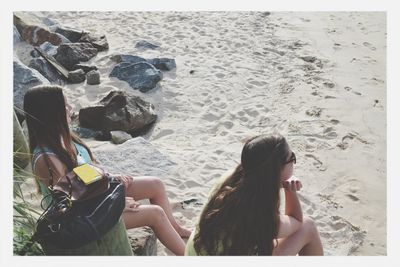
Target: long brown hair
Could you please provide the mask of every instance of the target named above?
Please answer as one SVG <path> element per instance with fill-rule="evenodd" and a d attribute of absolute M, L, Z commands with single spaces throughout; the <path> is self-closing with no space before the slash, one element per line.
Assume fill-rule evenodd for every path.
<path fill-rule="evenodd" d="M 72 141 L 84 146 L 88 151 L 92 160 L 94 160 L 93 156 L 90 150 L 78 137 L 71 133 L 68 126 L 64 95 L 60 86 L 45 85 L 41 85 L 29 89 L 24 96 L 24 108 L 28 130 L 30 151 L 32 155 L 35 147 L 47 147 L 53 151 L 67 167 L 69 171 L 77 165 L 75 151 L 73 147 Z"/>
<path fill-rule="evenodd" d="M 198 255 L 271 255 L 274 247 L 274 241 L 277 237 L 279 225 L 279 209 L 280 201 L 279 197 L 280 185 L 280 175 L 285 162 L 288 156 L 288 145 L 284 137 L 280 135 L 261 135 L 249 139 L 244 145 L 241 156 L 241 162 L 234 171 L 213 194 L 201 215 L 197 233 L 194 238 L 194 247 Z"/>

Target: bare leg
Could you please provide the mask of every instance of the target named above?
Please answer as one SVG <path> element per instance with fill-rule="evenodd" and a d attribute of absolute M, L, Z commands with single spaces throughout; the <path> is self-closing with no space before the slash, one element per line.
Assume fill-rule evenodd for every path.
<path fill-rule="evenodd" d="M 164 245 L 176 255 L 184 255 L 184 251 L 185 245 L 181 238 L 172 226 L 166 215 L 164 211 L 160 206 L 156 205 L 140 205 L 137 212 L 130 212 L 132 211 L 123 212 L 122 216 L 126 227 L 128 229 L 145 226 L 150 226 L 154 231 L 157 237 L 161 242 Z"/>
<path fill-rule="evenodd" d="M 311 218 L 304 217 L 302 225 L 299 230 L 298 230 L 287 238 L 283 238 L 278 240 L 278 246 L 273 249 L 273 255 L 297 255 L 295 254 L 304 255 L 323 255 L 323 249 L 319 234 L 315 224 Z"/>
<path fill-rule="evenodd" d="M 164 211 L 168 218 L 171 224 L 181 237 L 190 237 L 191 231 L 182 227 L 178 224 L 173 216 L 171 207 L 168 198 L 166 194 L 165 187 L 163 183 L 159 178 L 155 177 L 147 176 L 143 176 L 137 177 L 135 176 L 129 186 L 126 192 L 126 196 L 132 196 L 135 200 L 148 199 L 150 200 L 150 203 L 160 206 Z"/>

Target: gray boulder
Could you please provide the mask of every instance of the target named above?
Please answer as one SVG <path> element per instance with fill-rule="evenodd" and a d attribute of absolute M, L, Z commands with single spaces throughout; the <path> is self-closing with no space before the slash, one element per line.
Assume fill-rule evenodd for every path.
<path fill-rule="evenodd" d="M 161 80 L 163 76 L 161 71 L 157 70 L 154 66 L 148 63 L 141 62 L 137 63 L 130 63 L 122 62 L 115 66 L 111 72 L 109 76 L 112 77 L 116 77 L 121 80 L 126 81 L 133 89 L 137 89 L 142 92 L 146 92 L 156 87 L 157 83 Z"/>
<path fill-rule="evenodd" d="M 84 81 L 85 81 L 86 77 L 85 72 L 81 69 L 76 69 L 78 70 L 70 71 L 69 70 L 68 81 L 71 83 L 80 83 Z"/>
<path fill-rule="evenodd" d="M 176 68 L 176 63 L 174 59 L 166 58 L 156 58 L 152 59 L 148 59 L 147 62 L 151 64 L 156 68 L 160 70 L 167 71 L 169 71 Z"/>
<path fill-rule="evenodd" d="M 137 42 L 135 46 L 136 48 L 143 49 L 155 49 L 159 47 L 159 45 L 156 45 L 144 40 L 140 40 L 142 41 Z"/>
<path fill-rule="evenodd" d="M 15 26 L 13 26 L 13 42 L 14 46 L 15 44 L 20 42 L 22 39 L 20 34 Z"/>
<path fill-rule="evenodd" d="M 55 59 L 68 70 L 72 70 L 73 66 L 81 62 L 86 62 L 98 54 L 98 50 L 88 43 L 69 43 L 67 44 L 62 44 L 58 47 L 57 52 Z"/>
<path fill-rule="evenodd" d="M 40 49 L 41 49 L 47 54 L 53 57 L 54 57 L 57 52 L 57 50 L 58 46 L 55 46 L 48 42 L 44 42 L 44 43 L 40 45 Z M 32 50 L 31 50 L 30 54 L 32 58 L 36 58 L 41 56 L 39 52 L 34 49 Z"/>
<path fill-rule="evenodd" d="M 63 27 L 58 25 L 54 30 L 57 33 L 61 34 L 72 42 L 79 42 L 79 41 L 82 36 L 84 32 L 84 31 L 79 30 L 68 27 Z"/>
<path fill-rule="evenodd" d="M 100 84 L 100 75 L 99 71 L 95 70 L 93 70 L 89 71 L 86 75 L 87 79 L 87 84 L 91 85 L 95 85 Z"/>
<path fill-rule="evenodd" d="M 111 131 L 111 139 L 114 144 L 121 144 L 132 138 L 133 137 L 129 134 L 123 131 Z"/>
<path fill-rule="evenodd" d="M 79 42 L 86 42 L 91 44 L 99 51 L 104 51 L 109 49 L 109 45 L 108 43 L 105 35 L 102 35 L 94 33 L 88 32 L 84 32 L 79 40 Z"/>
<path fill-rule="evenodd" d="M 29 67 L 37 70 L 38 71 L 52 83 L 58 84 L 60 85 L 64 84 L 64 82 L 60 75 L 58 73 L 47 61 L 40 57 L 36 58 L 33 58 L 30 60 Z"/>
<path fill-rule="evenodd" d="M 156 256 L 157 254 L 157 238 L 155 234 L 151 228 L 149 227 L 140 227 L 138 228 L 128 229 L 127 232 L 128 238 L 132 248 L 133 254 L 136 256 Z"/>
<path fill-rule="evenodd" d="M 46 43 L 41 44 L 40 47 L 45 53 L 53 57 L 57 54 L 57 52 L 58 46 L 52 45 L 52 44 L 48 42 L 44 42 Z"/>
<path fill-rule="evenodd" d="M 14 19 L 14 24 L 18 30 L 21 35 L 23 40 L 24 40 L 30 44 L 37 46 L 47 41 L 54 45 L 58 45 L 67 41 L 62 36 L 56 33 L 51 32 L 47 25 L 43 21 L 43 19 L 38 16 L 31 13 L 25 12 L 14 12 L 13 21 Z"/>
<path fill-rule="evenodd" d="M 118 63 L 124 62 L 127 63 L 135 63 L 146 62 L 152 65 L 159 70 L 168 71 L 173 69 L 176 68 L 176 63 L 174 59 L 166 58 L 159 58 L 147 59 L 140 57 L 131 55 L 123 54 L 119 54 L 111 57 L 112 60 Z"/>
<path fill-rule="evenodd" d="M 23 99 L 25 94 L 28 89 L 34 86 L 44 84 L 49 84 L 51 83 L 41 74 L 36 70 L 29 68 L 16 58 L 14 58 L 13 65 L 13 84 L 14 104 L 19 108 L 23 109 Z"/>
<path fill-rule="evenodd" d="M 139 97 L 122 91 L 111 91 L 107 96 L 102 99 L 98 105 L 81 109 L 79 112 L 79 120 L 80 126 L 97 130 L 106 131 L 113 131 L 117 130 L 124 131 L 134 136 L 139 135 L 148 130 L 155 121 L 157 117 L 152 104 L 143 100 Z"/>
<path fill-rule="evenodd" d="M 111 173 L 136 174 L 163 177 L 167 176 L 174 167 L 176 167 L 176 163 L 170 160 L 167 156 L 163 154 L 153 145 L 142 137 L 137 137 L 131 139 L 120 145 L 107 144 L 97 147 L 92 150 L 96 159 L 98 160 L 99 164 L 103 166 Z"/>

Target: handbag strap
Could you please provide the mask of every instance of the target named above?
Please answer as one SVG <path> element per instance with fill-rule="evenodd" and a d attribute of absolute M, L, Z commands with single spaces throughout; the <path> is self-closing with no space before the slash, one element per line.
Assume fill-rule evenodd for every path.
<path fill-rule="evenodd" d="M 53 188 L 53 183 L 54 179 L 53 174 L 53 170 L 50 165 L 49 161 L 48 156 L 45 152 L 43 156 L 45 159 L 45 161 L 49 171 L 51 177 L 50 182 L 50 186 L 49 186 L 52 190 Z"/>

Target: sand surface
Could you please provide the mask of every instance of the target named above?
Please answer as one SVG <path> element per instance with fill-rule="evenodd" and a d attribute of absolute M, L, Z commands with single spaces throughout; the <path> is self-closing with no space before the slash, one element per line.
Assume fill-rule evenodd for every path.
<path fill-rule="evenodd" d="M 143 137 L 177 165 L 163 178 L 176 216 L 181 223 L 190 228 L 194 226 L 210 188 L 219 177 L 238 163 L 244 138 L 263 133 L 278 132 L 286 136 L 297 157 L 295 175 L 302 180 L 304 187 L 299 193 L 304 213 L 316 220 L 326 255 L 386 255 L 386 15 L 382 12 L 274 12 L 270 14 L 259 12 L 74 12 L 46 12 L 41 14 L 56 20 L 62 24 L 106 34 L 110 47 L 109 51 L 100 53 L 91 62 L 99 67 L 101 74 L 101 84 L 95 86 L 86 84 L 66 85 L 66 94 L 75 111 L 94 103 L 116 88 L 133 92 L 154 104 L 159 117 L 154 127 Z M 145 94 L 132 90 L 127 83 L 108 77 L 114 63 L 108 57 L 115 53 L 127 53 L 144 57 L 175 57 L 177 70 L 164 73 L 164 78 L 156 88 Z M 134 45 L 142 39 L 160 45 L 157 50 L 137 50 Z M 157 251 L 159 255 L 171 255 L 160 243 Z M 87 140 L 92 147 L 103 146 L 102 142 Z M 180 201 L 198 199 L 182 206 Z"/>

